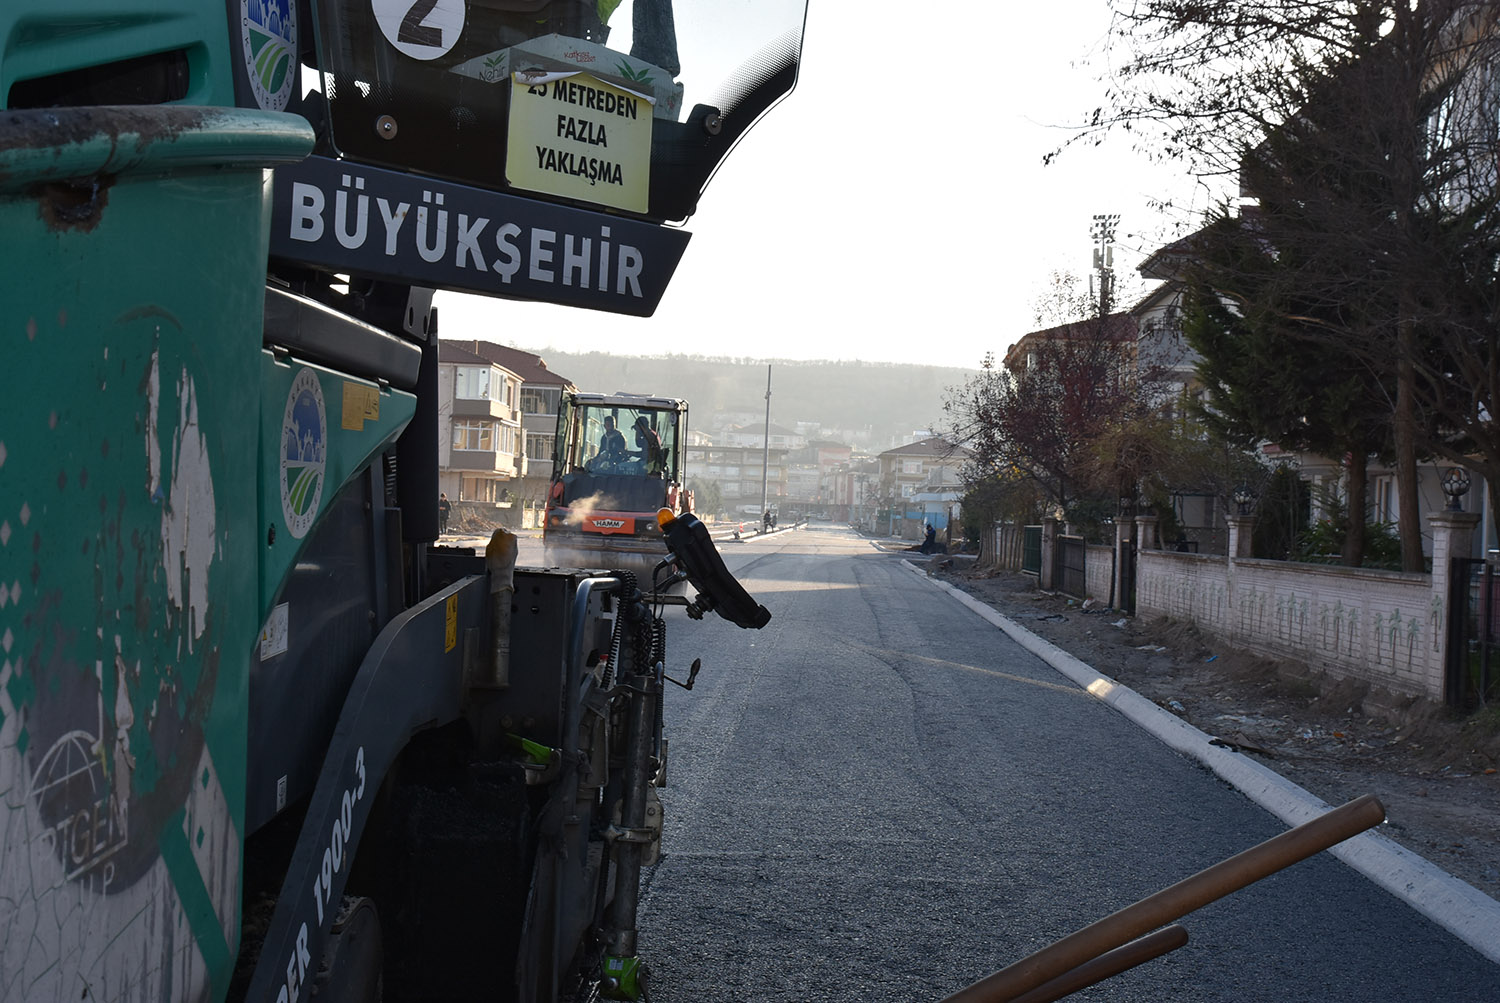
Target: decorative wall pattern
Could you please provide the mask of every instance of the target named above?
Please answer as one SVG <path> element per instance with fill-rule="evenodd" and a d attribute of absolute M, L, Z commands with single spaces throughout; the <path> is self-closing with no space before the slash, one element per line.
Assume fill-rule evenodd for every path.
<path fill-rule="evenodd" d="M 1434 582 L 1433 576 L 1247 559 L 1230 562 L 1222 557 L 1145 550 L 1138 555 L 1137 615 L 1185 620 L 1249 653 L 1298 660 L 1339 677 L 1360 679 L 1395 692 L 1441 700 L 1443 689 L 1442 640 L 1446 614 L 1445 581 Z"/>

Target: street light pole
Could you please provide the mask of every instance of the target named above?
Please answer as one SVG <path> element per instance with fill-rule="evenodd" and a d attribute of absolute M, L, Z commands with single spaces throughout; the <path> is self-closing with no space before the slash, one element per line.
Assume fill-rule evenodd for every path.
<path fill-rule="evenodd" d="M 766 405 L 766 412 L 763 445 L 763 474 L 761 511 L 763 520 L 769 511 L 768 504 L 768 466 L 769 444 L 769 425 L 771 390 L 771 364 L 767 365 L 767 387 L 765 395 Z"/>

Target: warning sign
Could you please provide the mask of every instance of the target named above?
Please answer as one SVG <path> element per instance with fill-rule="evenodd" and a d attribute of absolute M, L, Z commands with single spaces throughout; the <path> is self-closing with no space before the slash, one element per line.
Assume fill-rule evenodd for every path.
<path fill-rule="evenodd" d="M 513 187 L 641 213 L 648 211 L 653 99 L 615 87 L 586 73 L 520 73 L 513 74 L 505 180 Z"/>

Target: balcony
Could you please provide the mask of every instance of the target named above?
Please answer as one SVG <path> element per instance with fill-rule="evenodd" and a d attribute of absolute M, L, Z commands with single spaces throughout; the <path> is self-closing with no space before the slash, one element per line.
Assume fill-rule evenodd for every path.
<path fill-rule="evenodd" d="M 487 450 L 475 450 L 454 448 L 450 452 L 448 469 L 498 474 L 506 477 L 517 476 L 517 459 L 513 454 Z"/>
<path fill-rule="evenodd" d="M 457 418 L 478 418 L 511 419 L 510 409 L 501 401 L 485 399 L 464 399 L 455 397 L 452 406 L 452 417 Z"/>

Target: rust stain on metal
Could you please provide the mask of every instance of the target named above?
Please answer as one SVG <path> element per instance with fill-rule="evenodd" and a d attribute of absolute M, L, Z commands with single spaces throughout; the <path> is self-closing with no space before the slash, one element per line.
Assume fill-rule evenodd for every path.
<path fill-rule="evenodd" d="M 38 214 L 49 229 L 90 232 L 98 226 L 109 198 L 109 192 L 114 180 L 112 176 L 100 175 L 86 181 L 73 183 L 51 183 L 40 186 L 38 192 Z"/>
<path fill-rule="evenodd" d="M 114 149 L 118 150 L 122 140 L 132 141 L 137 152 L 157 142 L 174 140 L 184 132 L 198 130 L 220 113 L 208 107 L 169 105 L 165 106 L 123 106 L 14 110 L 0 116 L 5 126 L 0 131 L 0 152 L 32 148 L 53 148 L 90 142 L 108 136 Z"/>
<path fill-rule="evenodd" d="M 210 108 L 183 106 L 117 106 L 104 108 L 26 109 L 0 113 L 0 162 L 6 161 L 8 153 L 30 150 L 52 151 L 54 161 L 62 158 L 63 150 L 70 146 L 107 144 L 107 152 L 101 148 L 95 169 L 80 176 L 64 176 L 64 168 L 35 172 L 32 179 L 38 182 L 33 192 L 39 203 L 39 216 L 50 229 L 92 231 L 108 201 L 108 191 L 118 173 L 141 160 L 153 144 L 176 141 L 183 133 L 200 130 L 220 112 Z M 0 170 L 0 185 L 16 178 L 16 170 Z"/>

